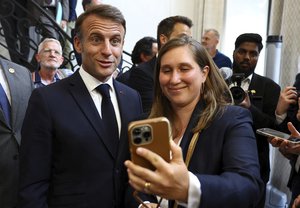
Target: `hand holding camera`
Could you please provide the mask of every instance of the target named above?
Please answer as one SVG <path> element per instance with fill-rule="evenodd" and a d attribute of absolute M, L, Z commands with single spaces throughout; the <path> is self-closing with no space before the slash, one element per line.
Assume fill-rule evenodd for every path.
<path fill-rule="evenodd" d="M 281 91 L 280 95 L 276 109 L 276 113 L 277 115 L 281 115 L 287 112 L 288 109 L 291 104 L 294 105 L 296 105 L 298 101 L 297 99 L 299 96 L 299 94 L 296 88 L 292 86 L 288 86 L 282 91 Z"/>
<path fill-rule="evenodd" d="M 234 102 L 235 105 L 239 105 L 246 108 L 250 108 L 251 104 L 250 98 L 249 95 L 252 95 L 256 92 L 252 90 L 246 91 L 244 91 L 244 90 L 241 86 L 243 79 L 245 78 L 243 73 L 234 73 L 231 78 L 231 84 L 230 91 L 231 91 Z"/>

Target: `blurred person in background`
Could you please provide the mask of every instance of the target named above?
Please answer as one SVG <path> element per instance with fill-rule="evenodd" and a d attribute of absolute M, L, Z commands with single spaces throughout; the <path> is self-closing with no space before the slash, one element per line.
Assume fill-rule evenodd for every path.
<path fill-rule="evenodd" d="M 232 63 L 229 57 L 228 57 L 222 53 L 217 49 L 217 45 L 219 44 L 220 36 L 219 32 L 215 29 L 206 29 L 201 39 L 201 42 L 202 44 L 207 50 L 213 59 L 215 63 L 218 67 L 219 68 L 225 67 L 232 68 Z"/>
<path fill-rule="evenodd" d="M 146 36 L 148 37 L 145 37 L 136 42 L 136 43 L 131 54 L 132 66 L 130 69 L 123 73 L 119 75 L 116 79 L 121 82 L 127 85 L 129 85 L 129 79 L 132 68 L 136 67 L 137 65 L 150 60 L 157 54 L 158 50 L 157 40 L 155 38 Z"/>

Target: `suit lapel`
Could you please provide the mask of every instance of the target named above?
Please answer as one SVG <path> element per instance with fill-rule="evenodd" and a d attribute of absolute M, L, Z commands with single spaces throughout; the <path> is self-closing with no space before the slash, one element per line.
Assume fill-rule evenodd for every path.
<path fill-rule="evenodd" d="M 199 101 L 196 106 L 192 114 L 192 116 L 186 129 L 181 142 L 180 145 L 182 149 L 183 153 L 184 160 L 185 160 L 188 148 L 188 147 L 193 136 L 193 128 L 197 125 L 199 118 L 199 116 L 204 107 L 204 103 L 203 101 Z M 201 132 L 200 135 L 199 133 L 200 137 L 201 137 Z"/>
<path fill-rule="evenodd" d="M 253 73 L 253 76 L 249 86 L 249 90 L 253 90 L 252 89 L 257 91 L 256 94 L 260 96 L 261 95 L 260 92 L 263 86 L 263 82 L 259 80 L 259 78 L 257 74 Z"/>
<path fill-rule="evenodd" d="M 128 140 L 123 138 L 127 138 L 128 133 L 127 132 L 127 128 L 129 120 L 128 121 L 129 115 L 127 114 L 131 114 L 130 110 L 126 108 L 128 100 L 128 97 L 126 97 L 126 93 L 122 88 L 122 87 L 119 83 L 114 80 L 113 81 L 113 82 L 117 98 L 118 102 L 119 109 L 120 113 L 121 121 L 121 126 L 119 146 L 119 150 L 121 150 L 125 150 L 129 148 L 123 148 L 126 147 L 128 144 Z M 118 154 L 121 155 L 123 154 L 119 151 L 118 150 Z"/>
<path fill-rule="evenodd" d="M 17 73 L 15 69 L 11 68 L 8 69 L 9 72 L 8 73 L 6 69 L 6 73 L 8 84 L 10 89 L 11 99 L 11 121 L 12 127 L 16 126 L 18 121 L 17 115 L 19 115 L 19 110 L 20 112 L 21 105 L 25 105 L 24 100 L 22 100 L 23 96 L 22 95 L 23 90 L 24 90 L 21 85 L 15 84 L 16 78 L 13 77 L 17 75 L 15 73 Z M 12 71 L 13 73 L 11 73 Z"/>
<path fill-rule="evenodd" d="M 114 149 L 117 147 L 114 147 L 110 141 L 111 138 L 107 135 L 106 135 L 104 127 L 101 119 L 94 103 L 81 77 L 80 76 L 78 70 L 75 74 L 70 77 L 70 82 L 69 86 L 70 92 L 72 95 L 75 101 L 83 112 L 89 122 L 94 129 L 105 146 L 110 153 L 113 158 L 115 158 L 115 153 Z"/>
<path fill-rule="evenodd" d="M 15 96 L 14 93 L 16 91 L 14 88 L 15 87 L 14 84 L 12 76 L 7 70 L 9 66 L 8 66 L 6 62 L 1 61 L 1 66 L 3 70 L 4 75 L 8 84 L 9 90 L 10 90 L 11 98 L 14 96 Z M 11 128 L 11 124 L 8 124 L 5 118 L 3 111 L 0 108 L 0 120 L 9 128 Z M 14 116 L 15 115 L 17 114 L 15 112 L 11 112 L 11 123 L 15 123 L 13 122 L 16 120 Z M 17 104 L 18 103 L 13 103 L 13 99 L 11 99 L 11 105 L 12 106 Z M 16 109 L 14 109 L 11 107 L 12 110 L 16 111 Z M 12 88 L 14 91 L 12 93 Z"/>

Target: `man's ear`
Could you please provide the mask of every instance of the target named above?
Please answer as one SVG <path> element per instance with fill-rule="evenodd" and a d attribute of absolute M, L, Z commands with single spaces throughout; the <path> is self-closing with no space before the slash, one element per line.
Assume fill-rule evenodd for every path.
<path fill-rule="evenodd" d="M 39 63 L 40 61 L 40 56 L 38 52 L 37 54 L 35 54 L 36 61 Z"/>
<path fill-rule="evenodd" d="M 74 40 L 74 49 L 75 49 L 77 53 L 81 53 L 82 52 L 81 43 L 81 42 L 78 36 L 75 36 L 73 42 Z"/>
<path fill-rule="evenodd" d="M 163 46 L 165 44 L 167 44 L 165 43 L 169 40 L 168 39 L 164 34 L 161 34 L 159 37 L 160 41 L 160 45 Z"/>

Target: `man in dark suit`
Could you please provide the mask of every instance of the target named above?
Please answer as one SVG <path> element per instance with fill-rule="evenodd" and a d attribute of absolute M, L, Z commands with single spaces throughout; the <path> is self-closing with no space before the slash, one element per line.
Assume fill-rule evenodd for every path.
<path fill-rule="evenodd" d="M 33 84 L 31 80 L 31 75 L 28 69 L 4 59 L 0 58 L 0 89 L 2 93 L 0 99 L 0 208 L 11 208 L 16 207 L 17 203 L 18 184 L 19 172 L 19 147 L 21 139 L 21 129 L 27 106 L 28 100 L 33 89 Z M 4 107 L 2 101 L 7 98 L 9 103 L 7 110 L 10 112 L 6 118 L 6 116 Z"/>
<path fill-rule="evenodd" d="M 130 76 L 131 70 L 139 64 L 146 62 L 153 58 L 155 56 L 156 56 L 158 50 L 157 45 L 157 41 L 156 39 L 152 37 L 146 36 L 137 41 L 132 51 L 131 55 L 132 67 L 128 70 L 119 75 L 116 79 L 121 82 L 127 85 L 129 85 L 128 81 Z"/>
<path fill-rule="evenodd" d="M 128 82 L 130 87 L 131 87 L 139 92 L 141 96 L 143 105 L 143 111 L 147 113 L 150 111 L 152 105 L 154 92 L 154 71 L 156 60 L 156 55 L 150 60 L 141 64 L 131 70 L 130 76 Z M 184 16 L 172 16 L 167 18 L 166 18 L 160 22 L 158 26 L 157 31 L 158 50 L 169 40 L 175 37 L 177 37 L 183 34 L 191 35 L 191 28 L 193 24 L 191 20 Z"/>
<path fill-rule="evenodd" d="M 82 67 L 69 77 L 46 87 L 35 89 L 30 99 L 22 131 L 23 141 L 21 145 L 20 184 L 19 207 L 23 208 L 62 207 L 114 208 L 137 207 L 129 187 L 127 173 L 123 162 L 130 157 L 128 145 L 127 130 L 128 123 L 142 113 L 141 101 L 137 92 L 113 79 L 112 75 L 120 61 L 123 47 L 126 28 L 124 17 L 118 9 L 109 5 L 101 4 L 90 9 L 79 16 L 75 26 L 76 35 L 74 41 L 76 50 L 82 54 Z M 102 110 L 105 102 L 109 97 L 114 113 L 108 116 L 115 118 L 116 128 L 104 127 L 110 119 L 104 119 L 106 112 Z M 103 96 L 97 91 L 100 86 L 105 86 L 110 89 L 108 95 Z"/>
<path fill-rule="evenodd" d="M 280 92 L 280 86 L 270 79 L 254 73 L 261 49 L 263 48 L 261 36 L 259 34 L 249 33 L 239 35 L 235 42 L 235 49 L 233 53 L 233 73 L 243 73 L 245 78 L 241 83 L 241 87 L 247 92 L 252 91 L 252 96 L 247 93 L 245 98 L 239 105 L 250 110 L 253 118 L 253 125 L 254 131 L 259 128 L 267 127 L 274 128 L 275 122 L 275 111 Z M 259 157 L 261 177 L 265 184 L 269 181 L 270 168 L 269 157 L 269 145 L 267 139 L 263 136 L 256 134 L 256 139 Z M 258 207 L 264 207 L 264 201 L 263 199 Z"/>

